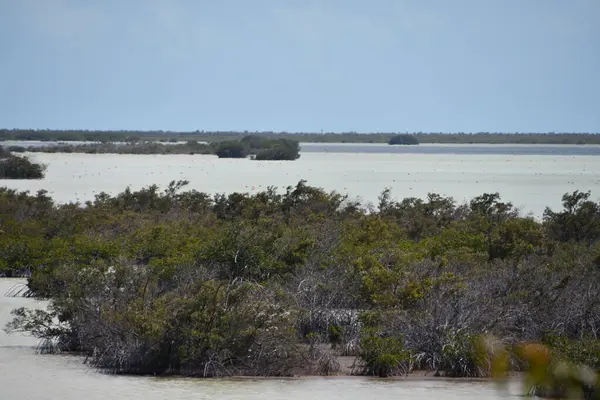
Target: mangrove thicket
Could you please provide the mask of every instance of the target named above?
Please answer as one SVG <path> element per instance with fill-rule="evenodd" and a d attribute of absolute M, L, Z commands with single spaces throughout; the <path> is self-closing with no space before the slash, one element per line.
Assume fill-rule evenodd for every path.
<path fill-rule="evenodd" d="M 30 161 L 27 157 L 17 156 L 0 146 L 0 179 L 40 179 L 44 177 L 45 166 Z"/>
<path fill-rule="evenodd" d="M 48 311 L 17 309 L 8 331 L 27 331 L 42 339 L 45 351 L 75 351 L 85 355 L 91 366 L 122 374 L 181 374 L 194 376 L 339 374 L 341 356 L 357 357 L 350 373 L 389 376 L 422 369 L 446 376 L 474 377 L 491 375 L 493 371 L 477 349 L 481 334 L 492 335 L 504 346 L 516 349 L 521 343 L 542 343 L 556 356 L 600 370 L 600 205 L 584 192 L 565 193 L 562 210 L 545 210 L 543 221 L 524 216 L 496 193 L 483 194 L 464 204 L 440 195 L 394 200 L 388 190 L 382 193 L 377 205 L 362 204 L 342 194 L 312 187 L 302 181 L 281 193 L 273 188 L 254 194 L 235 193 L 214 195 L 185 189 L 186 182 L 173 182 L 165 191 L 153 186 L 137 191 L 127 190 L 115 196 L 102 193 L 84 204 L 57 204 L 43 191 L 33 194 L 0 188 L 0 273 L 6 276 L 27 276 L 30 295 L 51 300 Z M 504 364 L 512 370 L 521 370 L 526 362 L 516 350 Z"/>
<path fill-rule="evenodd" d="M 276 138 L 268 138 L 257 136 L 247 136 L 239 140 L 228 140 L 210 143 L 200 142 L 193 140 L 188 140 L 184 142 L 162 142 L 139 140 L 133 140 L 118 143 L 105 141 L 76 144 L 61 143 L 45 146 L 10 146 L 9 150 L 16 152 L 72 153 L 99 154 L 191 154 L 214 154 L 221 158 L 245 158 L 249 156 L 257 160 L 295 160 L 299 158 L 300 146 L 298 142 L 290 139 Z"/>

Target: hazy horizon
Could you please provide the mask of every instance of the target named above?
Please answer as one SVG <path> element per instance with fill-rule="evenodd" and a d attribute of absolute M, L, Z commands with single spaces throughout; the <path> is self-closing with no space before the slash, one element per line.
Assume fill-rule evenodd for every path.
<path fill-rule="evenodd" d="M 203 129 L 189 130 L 155 129 L 105 129 L 71 128 L 59 129 L 49 128 L 28 128 L 24 127 L 16 128 L 12 128 L 0 127 L 0 131 L 4 130 L 9 131 L 26 131 L 31 130 L 36 131 L 63 132 L 104 132 L 108 133 L 113 132 L 150 133 L 175 134 L 185 133 L 186 134 L 209 134 L 213 133 L 218 134 L 262 134 L 317 135 L 329 135 L 333 134 L 340 135 L 383 135 L 398 134 L 421 135 L 477 135 L 481 134 L 512 135 L 598 135 L 600 132 L 578 132 L 574 131 L 556 132 L 497 132 L 489 131 L 467 132 L 432 132 L 420 131 L 414 132 L 408 131 L 363 131 L 359 132 L 355 131 L 293 131 L 289 130 L 275 131 L 254 131 L 245 129 L 241 130 L 220 129 L 210 130 Z"/>
<path fill-rule="evenodd" d="M 50 129 L 210 131 L 371 132 L 595 132 L 600 132 L 600 50 L 597 39 L 600 35 L 600 0 L 486 0 L 427 0 L 380 0 L 368 3 L 356 0 L 257 0 L 253 2 L 226 0 L 218 2 L 182 0 L 114 1 L 54 0 L 50 2 L 0 0 L 0 91 L 0 126 L 8 128 Z"/>

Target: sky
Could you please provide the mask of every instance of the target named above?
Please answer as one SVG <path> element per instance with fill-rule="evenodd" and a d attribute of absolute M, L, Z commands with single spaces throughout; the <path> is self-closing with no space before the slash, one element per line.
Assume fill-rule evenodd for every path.
<path fill-rule="evenodd" d="M 331 132 L 600 132 L 600 0 L 176 0 L 0 0 L 0 128 L 168 130 L 176 131 L 221 130 Z"/>

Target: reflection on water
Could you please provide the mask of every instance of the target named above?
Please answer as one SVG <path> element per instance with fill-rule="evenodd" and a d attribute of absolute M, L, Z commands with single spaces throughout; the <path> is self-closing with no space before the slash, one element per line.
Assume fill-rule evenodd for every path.
<path fill-rule="evenodd" d="M 190 187 L 210 194 L 228 192 L 251 192 L 263 190 L 272 185 L 282 190 L 302 179 L 307 180 L 308 184 L 342 192 L 376 203 L 379 194 L 388 186 L 395 198 L 424 197 L 430 192 L 452 196 L 461 203 L 483 193 L 499 192 L 503 199 L 539 217 L 546 206 L 561 208 L 561 196 L 567 192 L 593 190 L 593 198 L 600 196 L 600 155 L 569 155 L 568 147 L 561 147 L 562 155 L 488 154 L 398 154 L 369 152 L 365 149 L 382 145 L 353 145 L 348 148 L 356 148 L 356 152 L 304 152 L 300 159 L 292 162 L 222 159 L 209 155 L 145 155 L 31 154 L 31 158 L 48 165 L 47 175 L 44 180 L 3 180 L 0 184 L 17 189 L 35 191 L 45 188 L 56 201 L 63 202 L 92 200 L 101 190 L 115 195 L 129 186 L 136 189 L 156 183 L 164 188 L 171 180 L 190 180 Z M 440 146 L 446 148 L 462 148 L 459 146 Z M 329 145 L 331 149 L 344 145 Z M 519 148 L 537 149 L 541 146 Z"/>
<path fill-rule="evenodd" d="M 70 356 L 35 355 L 36 340 L 22 335 L 10 335 L 0 332 L 0 399 L 47 399 L 78 400 L 141 399 L 145 400 L 182 399 L 204 400 L 267 399 L 303 400 L 308 399 L 345 399 L 354 400 L 377 399 L 421 399 L 425 400 L 476 399 L 481 400 L 501 398 L 493 383 L 487 382 L 431 379 L 427 380 L 382 380 L 362 378 L 268 379 L 208 379 L 133 377 L 105 375 L 86 368 L 80 357 Z M 10 310 L 19 306 L 42 307 L 45 303 L 29 299 L 4 297 L 5 293 L 15 284 L 25 280 L 9 279 L 0 279 L 0 324 L 2 328 L 10 319 Z M 503 398 L 517 398 L 519 384 L 514 381 L 509 394 L 504 394 Z"/>

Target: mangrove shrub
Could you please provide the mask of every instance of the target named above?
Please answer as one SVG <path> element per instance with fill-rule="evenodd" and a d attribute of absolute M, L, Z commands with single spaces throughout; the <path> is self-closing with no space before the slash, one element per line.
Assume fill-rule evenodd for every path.
<path fill-rule="evenodd" d="M 301 182 L 281 192 L 272 187 L 258 193 L 209 194 L 185 189 L 187 182 L 180 180 L 161 190 L 156 185 L 113 195 L 101 193 L 85 204 L 55 204 L 45 191 L 32 194 L 0 188 L 0 275 L 27 276 L 30 292 L 51 301 L 47 314 L 19 309 L 9 329 L 30 332 L 63 351 L 81 351 L 93 365 L 121 373 L 181 374 L 197 376 L 327 374 L 337 370 L 336 356 L 358 356 L 355 373 L 385 376 L 402 374 L 415 369 L 432 371 L 445 376 L 487 376 L 492 374 L 478 350 L 477 338 L 488 333 L 510 348 L 529 341 L 544 343 L 563 358 L 597 369 L 600 325 L 600 236 L 595 232 L 600 210 L 589 194 L 565 194 L 562 210 L 548 210 L 542 221 L 523 216 L 497 193 L 481 194 L 465 205 L 433 193 L 422 199 L 393 200 L 389 191 L 383 193 L 376 208 Z M 516 356 L 512 368 L 522 367 Z"/>
<path fill-rule="evenodd" d="M 44 177 L 45 166 L 30 161 L 27 157 L 14 155 L 0 147 L 0 179 L 40 179 Z"/>

